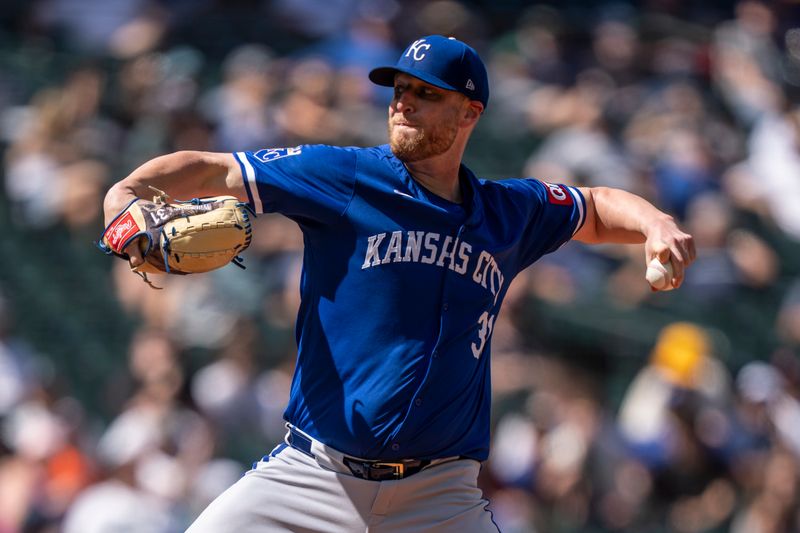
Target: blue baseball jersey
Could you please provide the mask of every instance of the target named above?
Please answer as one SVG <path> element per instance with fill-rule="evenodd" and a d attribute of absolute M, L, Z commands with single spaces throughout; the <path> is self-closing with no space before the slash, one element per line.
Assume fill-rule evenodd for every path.
<path fill-rule="evenodd" d="M 258 212 L 278 212 L 294 220 L 303 231 L 305 246 L 297 327 L 298 358 L 285 420 L 322 442 L 349 455 L 370 459 L 431 458 L 464 456 L 484 461 L 488 456 L 490 420 L 490 342 L 495 321 L 508 286 L 517 273 L 570 239 L 585 220 L 585 200 L 577 189 L 531 179 L 479 180 L 463 165 L 459 171 L 464 200 L 460 206 L 436 196 L 417 183 L 387 145 L 368 148 L 346 148 L 317 145 L 234 153 L 242 169 L 250 205 Z"/>

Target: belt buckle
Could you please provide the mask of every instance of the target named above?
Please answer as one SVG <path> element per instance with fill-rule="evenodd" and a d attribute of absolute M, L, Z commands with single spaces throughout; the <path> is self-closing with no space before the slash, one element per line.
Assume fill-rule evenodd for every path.
<path fill-rule="evenodd" d="M 401 480 L 404 477 L 405 469 L 405 463 L 377 462 L 371 464 L 372 467 L 389 467 L 394 469 L 394 476 Z"/>

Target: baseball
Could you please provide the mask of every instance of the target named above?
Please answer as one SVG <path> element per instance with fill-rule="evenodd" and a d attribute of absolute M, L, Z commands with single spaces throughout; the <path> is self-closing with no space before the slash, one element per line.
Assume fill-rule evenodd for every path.
<path fill-rule="evenodd" d="M 661 291 L 665 291 L 672 290 L 673 288 L 671 281 L 673 277 L 673 270 L 670 262 L 662 263 L 657 258 L 653 258 L 648 265 L 645 277 L 649 284 L 655 289 Z"/>

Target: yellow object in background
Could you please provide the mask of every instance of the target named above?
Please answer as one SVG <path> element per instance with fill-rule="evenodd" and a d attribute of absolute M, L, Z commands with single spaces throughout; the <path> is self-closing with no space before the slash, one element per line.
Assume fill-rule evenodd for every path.
<path fill-rule="evenodd" d="M 689 388 L 696 386 L 698 374 L 702 371 L 703 363 L 710 354 L 711 344 L 708 334 L 701 328 L 688 322 L 677 322 L 664 327 L 660 334 L 652 353 L 651 364 L 661 372 L 664 378 L 676 385 Z"/>

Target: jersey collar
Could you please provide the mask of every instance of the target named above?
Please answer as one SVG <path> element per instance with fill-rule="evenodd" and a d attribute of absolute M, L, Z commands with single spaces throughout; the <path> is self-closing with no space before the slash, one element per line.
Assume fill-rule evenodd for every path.
<path fill-rule="evenodd" d="M 462 163 L 459 170 L 459 176 L 464 198 L 463 204 L 467 212 L 467 218 L 464 224 L 466 226 L 475 226 L 481 223 L 483 219 L 483 204 L 478 191 L 480 187 L 480 183 L 478 179 L 472 171 Z M 395 171 L 396 175 L 400 176 L 404 183 L 415 196 L 420 196 L 420 186 L 413 178 L 405 166 L 393 153 L 389 145 L 385 144 L 377 147 L 383 152 L 384 156 Z"/>

